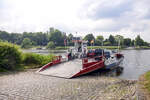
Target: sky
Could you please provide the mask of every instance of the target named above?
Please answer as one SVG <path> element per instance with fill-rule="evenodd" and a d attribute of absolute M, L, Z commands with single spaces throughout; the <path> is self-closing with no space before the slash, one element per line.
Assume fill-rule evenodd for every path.
<path fill-rule="evenodd" d="M 120 34 L 118 35 L 123 35 L 125 37 L 134 38 L 138 35 L 139 35 L 145 40 L 149 42 L 150 42 L 150 8 L 149 3 L 150 5 L 150 0 L 0 0 L 0 30 L 4 30 L 10 32 L 35 32 L 39 31 L 46 32 L 51 27 L 53 27 L 67 33 L 67 34 L 71 33 L 75 34 L 77 32 L 78 35 L 85 36 L 86 34 L 93 33 L 93 35 L 97 36 L 98 35 L 102 35 L 107 38 L 110 34 L 115 35 Z"/>

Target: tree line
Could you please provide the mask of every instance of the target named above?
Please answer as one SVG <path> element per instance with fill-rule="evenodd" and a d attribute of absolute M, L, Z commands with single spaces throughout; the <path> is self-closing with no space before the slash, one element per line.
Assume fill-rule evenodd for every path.
<path fill-rule="evenodd" d="M 0 41 L 6 41 L 19 45 L 21 45 L 22 48 L 28 48 L 32 46 L 41 46 L 52 45 L 52 47 L 59 46 L 63 46 L 65 45 L 64 42 L 67 43 L 68 46 L 73 46 L 72 38 L 74 37 L 73 34 L 66 35 L 66 33 L 52 27 L 46 32 L 31 32 L 15 33 L 11 33 L 4 31 L 0 31 Z M 115 35 L 117 36 L 110 35 L 108 38 L 104 39 L 105 38 L 101 35 L 100 35 L 96 37 L 95 38 L 93 34 L 87 34 L 83 39 L 88 41 L 88 45 L 90 46 L 92 41 L 95 46 L 102 46 L 100 45 L 109 46 L 117 46 L 119 42 L 121 46 L 148 46 L 149 44 L 149 43 L 145 41 L 138 35 L 135 39 L 125 38 L 124 37 L 120 35 Z"/>
<path fill-rule="evenodd" d="M 128 38 L 124 38 L 124 37 L 120 35 L 115 35 L 117 36 L 110 35 L 108 38 L 104 39 L 105 38 L 101 35 L 100 35 L 95 38 L 93 34 L 88 34 L 83 38 L 88 41 L 88 45 L 91 45 L 90 41 L 94 40 L 94 42 L 95 40 L 94 45 L 99 46 L 99 45 L 110 46 L 117 46 L 118 44 L 122 46 L 128 46 L 126 47 L 133 46 L 149 46 L 149 43 L 143 40 L 140 36 L 141 35 L 136 35 L 138 36 L 134 39 Z"/>
<path fill-rule="evenodd" d="M 49 43 L 47 42 L 52 42 L 57 46 L 64 46 L 64 39 L 66 38 L 66 34 L 65 33 L 60 31 L 60 30 L 52 28 L 49 28 L 51 29 L 47 32 L 31 32 L 15 33 L 9 33 L 5 31 L 0 31 L 0 40 L 3 41 L 7 41 L 15 44 L 20 45 L 23 47 L 27 46 L 27 48 L 31 46 L 45 46 Z"/>

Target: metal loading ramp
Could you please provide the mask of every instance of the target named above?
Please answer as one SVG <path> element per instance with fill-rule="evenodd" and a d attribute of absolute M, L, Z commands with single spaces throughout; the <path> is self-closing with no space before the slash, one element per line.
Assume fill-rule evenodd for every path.
<path fill-rule="evenodd" d="M 81 69 L 82 71 L 82 59 L 74 59 L 74 60 L 67 62 L 62 63 L 52 66 L 51 66 L 48 68 L 42 71 L 38 72 L 39 73 L 44 75 L 48 75 L 57 77 L 70 78 L 71 78 L 76 74 L 80 72 Z"/>

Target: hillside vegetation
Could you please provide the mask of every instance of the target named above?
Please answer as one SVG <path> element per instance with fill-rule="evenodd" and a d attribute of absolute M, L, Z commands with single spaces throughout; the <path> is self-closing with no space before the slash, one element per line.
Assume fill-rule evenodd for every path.
<path fill-rule="evenodd" d="M 27 68 L 31 68 L 40 67 L 45 64 L 46 64 L 54 59 L 54 55 L 50 54 L 52 55 L 43 55 L 31 53 L 22 53 L 17 45 L 12 44 L 7 42 L 0 42 L 0 71 L 5 71 L 10 70 L 8 71 L 22 69 Z"/>

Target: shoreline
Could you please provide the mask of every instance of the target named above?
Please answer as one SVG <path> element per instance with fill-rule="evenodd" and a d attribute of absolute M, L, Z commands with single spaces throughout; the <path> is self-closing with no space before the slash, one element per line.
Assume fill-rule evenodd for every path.
<path fill-rule="evenodd" d="M 149 71 L 145 73 L 139 77 L 138 84 L 139 88 L 138 89 L 139 93 L 141 96 L 140 95 L 141 98 L 139 99 L 145 100 L 149 100 L 150 98 L 150 91 L 148 91 L 148 87 L 146 87 L 146 84 L 150 84 L 148 81 L 147 83 L 147 78 L 146 80 L 145 76 Z"/>
<path fill-rule="evenodd" d="M 50 51 L 48 50 L 57 51 L 61 50 L 59 51 L 63 50 L 61 51 L 69 49 L 70 47 L 74 47 L 73 46 L 69 46 L 65 47 L 66 46 L 60 46 L 62 47 L 57 47 L 53 49 L 46 49 L 45 47 L 41 47 L 40 49 L 37 47 L 26 49 L 21 49 L 24 50 L 43 50 Z M 150 46 L 143 46 L 139 47 L 120 47 L 121 50 L 125 50 L 123 49 L 128 50 L 139 50 L 140 49 L 141 50 L 146 49 L 150 49 Z M 118 46 L 88 46 L 88 49 L 97 49 L 101 48 L 102 50 L 102 48 L 109 49 L 113 49 L 111 50 L 118 49 Z"/>
<path fill-rule="evenodd" d="M 8 95 L 8 97 L 15 100 L 12 96 L 14 96 L 13 91 L 17 92 L 17 97 L 21 99 L 22 99 L 26 98 L 26 94 L 30 94 L 30 99 L 34 99 L 39 100 L 43 98 L 51 99 L 51 98 L 55 99 L 70 100 L 70 99 L 75 100 L 73 99 L 87 100 L 91 99 L 98 100 L 110 100 L 131 99 L 133 100 L 137 98 L 137 81 L 135 80 L 129 80 L 121 79 L 113 77 L 99 76 L 85 75 L 80 77 L 69 79 L 60 78 L 48 76 L 46 76 L 35 73 L 36 69 L 29 69 L 29 70 L 17 73 L 8 74 L 0 76 L 0 84 L 3 83 L 0 87 L 0 98 L 1 100 L 1 95 L 2 93 Z M 37 88 L 38 85 L 38 91 L 33 91 L 33 89 Z M 24 92 L 17 91 L 18 89 L 20 90 L 25 89 Z M 46 91 L 48 92 L 42 92 L 44 91 L 42 90 Z M 3 89 L 5 86 L 5 90 Z M 8 90 L 9 88 L 9 91 L 5 91 Z M 12 87 L 14 86 L 15 88 Z"/>
<path fill-rule="evenodd" d="M 25 53 L 35 53 L 44 54 L 55 53 L 53 54 L 58 53 L 66 53 L 67 50 L 66 49 L 56 50 L 40 49 L 42 50 L 32 49 L 23 49 L 21 50 Z M 138 49 L 134 48 L 130 49 L 126 48 L 122 48 L 121 50 L 150 50 L 150 48 L 140 48 Z M 109 49 L 112 50 L 116 50 L 117 48 L 113 49 Z M 106 47 L 106 49 L 107 49 L 107 48 Z"/>

